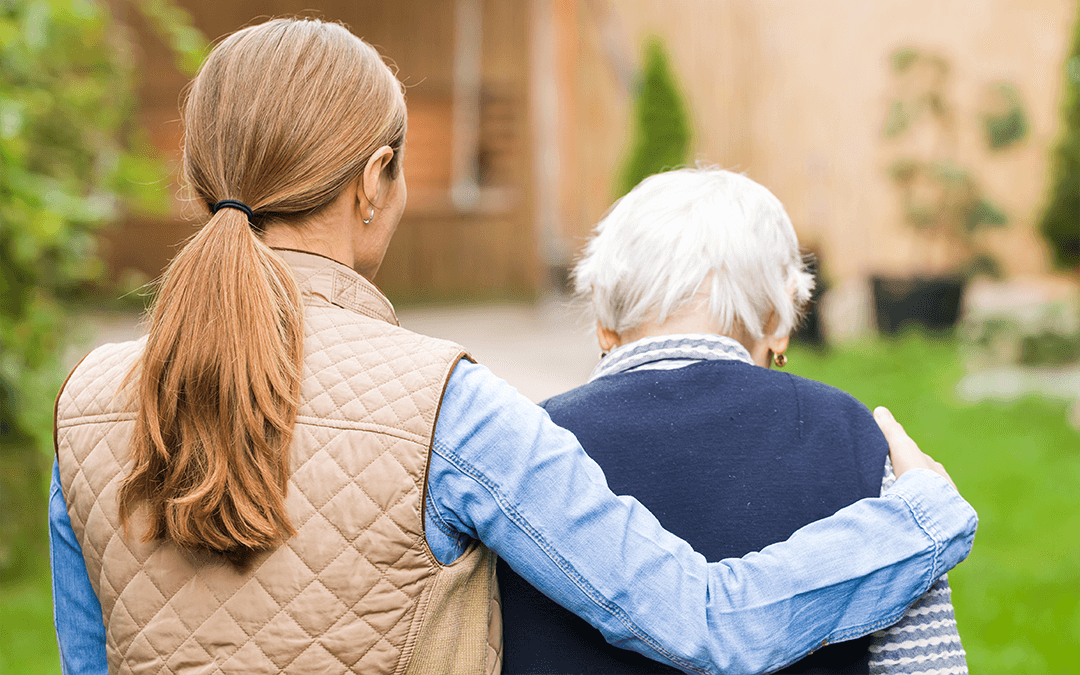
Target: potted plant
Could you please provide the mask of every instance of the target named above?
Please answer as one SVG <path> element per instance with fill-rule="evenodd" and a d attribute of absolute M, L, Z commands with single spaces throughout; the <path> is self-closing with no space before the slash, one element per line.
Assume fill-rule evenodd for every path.
<path fill-rule="evenodd" d="M 892 334 L 911 321 L 932 329 L 948 329 L 956 323 L 965 284 L 975 274 L 999 275 L 1001 269 L 995 258 L 981 245 L 978 233 L 985 228 L 1003 226 L 1009 221 L 1005 213 L 988 198 L 974 173 L 960 162 L 958 147 L 958 121 L 955 107 L 949 96 L 949 66 L 944 57 L 908 48 L 897 50 L 890 59 L 897 89 L 882 131 L 896 151 L 888 167 L 889 177 L 899 195 L 904 221 L 920 233 L 920 260 L 924 273 L 904 278 L 876 276 L 871 279 L 878 330 Z M 996 83 L 987 88 L 987 110 L 982 114 L 986 147 L 996 150 L 1008 148 L 1027 135 L 1027 122 L 1017 90 L 1007 83 Z"/>

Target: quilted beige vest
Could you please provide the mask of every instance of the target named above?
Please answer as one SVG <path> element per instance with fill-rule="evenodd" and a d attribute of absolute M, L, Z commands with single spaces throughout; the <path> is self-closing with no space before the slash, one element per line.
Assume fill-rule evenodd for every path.
<path fill-rule="evenodd" d="M 62 489 L 93 587 L 102 605 L 110 673 L 497 673 L 501 665 L 501 626 L 493 552 L 478 544 L 449 566 L 440 565 L 427 547 L 423 524 L 424 488 L 435 421 L 449 372 L 464 353 L 458 346 L 400 329 L 391 305 L 375 287 L 346 266 L 312 254 L 280 250 L 299 280 L 305 303 L 305 351 L 301 406 L 291 449 L 293 466 L 286 500 L 297 533 L 277 549 L 262 555 L 242 574 L 216 556 L 182 550 L 169 543 L 140 541 L 145 522 L 136 518 L 127 537 L 118 525 L 117 488 L 129 469 L 128 447 L 135 414 L 120 385 L 141 354 L 145 340 L 96 348 L 75 370 L 57 401 L 56 438 Z"/>

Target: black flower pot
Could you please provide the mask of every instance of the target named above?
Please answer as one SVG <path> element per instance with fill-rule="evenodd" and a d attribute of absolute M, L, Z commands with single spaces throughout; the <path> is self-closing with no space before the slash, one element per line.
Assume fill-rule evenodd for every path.
<path fill-rule="evenodd" d="M 961 276 L 950 275 L 937 277 L 894 278 L 874 276 L 872 283 L 876 321 L 879 331 L 885 334 L 895 334 L 906 325 L 915 324 L 934 331 L 950 330 L 957 323 L 965 281 Z"/>

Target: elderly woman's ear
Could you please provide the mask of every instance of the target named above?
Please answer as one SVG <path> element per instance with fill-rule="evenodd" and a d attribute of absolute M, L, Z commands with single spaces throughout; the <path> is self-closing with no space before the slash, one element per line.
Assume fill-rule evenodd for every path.
<path fill-rule="evenodd" d="M 786 366 L 787 359 L 785 353 L 789 345 L 790 335 L 788 334 L 780 338 L 772 337 L 767 337 L 760 342 L 766 346 L 766 350 L 763 356 L 764 363 L 758 360 L 756 355 L 754 355 L 756 364 L 769 368 L 774 364 L 780 367 Z"/>
<path fill-rule="evenodd" d="M 597 340 L 602 353 L 605 354 L 622 345 L 619 334 L 612 330 L 605 328 L 598 320 L 597 325 Z"/>
<path fill-rule="evenodd" d="M 764 327 L 764 335 L 759 339 L 755 339 L 744 333 L 740 340 L 750 353 L 755 364 L 762 367 L 770 368 L 774 364 L 781 367 L 786 363 L 786 357 L 782 357 L 788 348 L 790 340 L 790 333 L 786 333 L 781 336 L 775 336 L 778 322 L 778 315 L 774 312 L 770 316 Z"/>

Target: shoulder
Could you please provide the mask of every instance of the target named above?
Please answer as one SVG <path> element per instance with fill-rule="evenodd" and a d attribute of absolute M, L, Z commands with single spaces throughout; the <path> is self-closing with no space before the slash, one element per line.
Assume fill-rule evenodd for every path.
<path fill-rule="evenodd" d="M 101 345 L 88 353 L 70 373 L 57 395 L 55 415 L 57 421 L 93 414 L 102 414 L 116 411 L 126 402 L 116 395 L 136 366 L 146 344 L 146 337 L 139 340 Z"/>
<path fill-rule="evenodd" d="M 304 359 L 298 420 L 306 424 L 369 423 L 388 429 L 406 429 L 424 437 L 431 431 L 450 373 L 459 359 L 468 355 L 460 345 L 418 334 L 387 322 L 327 303 L 323 305 L 307 305 L 305 309 L 305 334 Z"/>
<path fill-rule="evenodd" d="M 664 388 L 676 391 L 686 403 L 708 400 L 710 406 L 719 406 L 730 411 L 760 414 L 764 411 L 784 411 L 782 417 L 798 425 L 799 433 L 832 433 L 842 429 L 864 440 L 885 442 L 869 410 L 850 394 L 829 385 L 785 372 L 732 361 L 712 361 L 673 370 L 637 371 L 603 377 L 549 399 L 541 404 L 558 424 L 583 417 L 595 424 L 599 411 L 625 408 L 624 402 L 640 403 L 641 410 L 649 410 L 651 392 Z M 772 417 L 772 424 L 778 423 L 778 418 Z"/>
<path fill-rule="evenodd" d="M 420 334 L 391 323 L 327 303 L 305 305 L 305 356 L 330 351 L 338 358 L 377 358 L 389 363 L 402 363 L 413 367 L 430 361 L 444 364 L 456 362 L 467 351 L 460 345 L 449 341 Z"/>
<path fill-rule="evenodd" d="M 799 406 L 804 416 L 826 419 L 844 419 L 863 424 L 870 424 L 876 431 L 877 427 L 867 406 L 847 392 L 827 384 L 792 374 L 771 371 L 774 375 L 788 378 L 798 398 Z"/>

